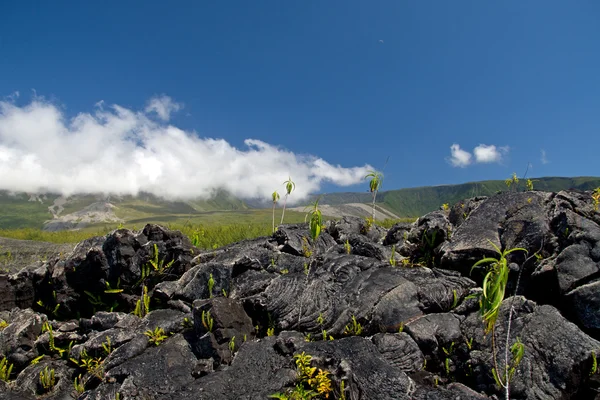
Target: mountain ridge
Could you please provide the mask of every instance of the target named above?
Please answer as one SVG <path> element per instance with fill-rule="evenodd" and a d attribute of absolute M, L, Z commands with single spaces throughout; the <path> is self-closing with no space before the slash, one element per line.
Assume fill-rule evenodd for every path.
<path fill-rule="evenodd" d="M 124 195 L 85 194 L 69 196 L 47 193 L 11 193 L 0 190 L 0 229 L 29 228 L 52 230 L 79 229 L 91 226 L 155 222 L 181 222 L 200 217 L 210 217 L 216 224 L 228 214 L 227 221 L 236 221 L 238 216 L 244 215 L 244 221 L 253 221 L 253 214 L 260 213 L 263 220 L 272 205 L 271 201 L 242 200 L 222 190 L 216 192 L 211 199 L 168 200 L 149 193 L 141 193 L 137 196 Z M 376 219 L 415 217 L 437 209 L 446 203 L 451 205 L 466 198 L 477 196 L 489 196 L 509 189 L 503 180 L 488 180 L 462 183 L 386 190 L 378 193 L 376 204 Z M 338 192 L 315 195 L 302 204 L 288 207 L 291 213 L 296 212 L 295 219 L 305 212 L 306 205 L 318 199 L 324 215 L 331 217 L 346 215 L 364 217 L 368 216 L 372 201 L 372 193 L 366 192 Z M 567 189 L 590 190 L 600 186 L 600 177 L 548 177 L 532 178 L 534 189 L 556 192 Z M 525 190 L 525 180 L 521 179 L 516 189 Z M 282 208 L 281 202 L 275 207 Z"/>

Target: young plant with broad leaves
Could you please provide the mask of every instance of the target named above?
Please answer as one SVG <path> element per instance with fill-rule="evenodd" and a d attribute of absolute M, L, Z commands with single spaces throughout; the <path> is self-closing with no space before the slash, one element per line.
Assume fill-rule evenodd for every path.
<path fill-rule="evenodd" d="M 499 258 L 488 257 L 481 259 L 472 266 L 471 273 L 474 268 L 483 265 L 488 265 L 488 271 L 484 278 L 483 285 L 483 292 L 480 301 L 481 312 L 485 327 L 485 334 L 492 333 L 492 347 L 494 366 L 492 373 L 497 385 L 505 389 L 505 399 L 509 400 L 510 384 L 518 366 L 524 354 L 524 346 L 518 337 L 515 343 L 509 347 L 510 334 L 513 310 L 512 303 L 509 314 L 505 347 L 505 352 L 504 367 L 502 371 L 498 368 L 496 357 L 495 332 L 495 325 L 500 307 L 504 299 L 509 275 L 509 269 L 507 257 L 512 253 L 518 251 L 523 251 L 527 254 L 527 250 L 523 248 L 513 248 L 502 251 L 498 246 L 488 240 L 498 254 Z M 509 362 L 509 349 L 513 360 Z M 518 287 L 521 269 L 520 271 L 516 287 Z"/>
<path fill-rule="evenodd" d="M 284 199 L 284 203 L 283 207 L 281 220 L 280 224 L 283 224 L 287 201 L 289 195 L 294 191 L 296 186 L 294 182 L 290 179 L 292 178 L 290 176 L 287 181 L 283 182 L 286 188 L 286 193 Z"/>
<path fill-rule="evenodd" d="M 272 218 L 272 232 L 275 232 L 275 207 L 280 197 L 279 193 L 276 191 L 275 190 L 272 194 L 272 203 L 273 201 L 272 213 L 273 217 Z"/>
<path fill-rule="evenodd" d="M 371 217 L 373 221 L 375 218 L 375 208 L 376 196 L 382 185 L 383 179 L 383 173 L 378 171 L 372 170 L 363 178 L 365 179 L 370 178 L 369 185 L 373 198 L 372 205 L 372 215 Z"/>

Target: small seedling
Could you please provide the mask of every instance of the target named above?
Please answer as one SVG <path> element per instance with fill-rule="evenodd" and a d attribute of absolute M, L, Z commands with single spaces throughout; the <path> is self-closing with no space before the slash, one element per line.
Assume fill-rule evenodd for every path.
<path fill-rule="evenodd" d="M 110 355 L 113 349 L 112 350 L 112 346 L 111 341 L 109 336 L 106 336 L 106 342 L 103 342 L 102 345 L 104 351 L 106 355 L 106 356 Z"/>
<path fill-rule="evenodd" d="M 228 345 L 231 355 L 233 355 L 235 351 L 235 336 L 232 336 L 230 340 L 228 344 Z"/>
<path fill-rule="evenodd" d="M 599 187 L 593 190 L 592 197 L 595 211 L 597 211 L 599 210 L 600 200 L 600 187 Z"/>
<path fill-rule="evenodd" d="M 452 294 L 453 292 L 453 302 L 451 308 L 452 309 L 456 308 L 456 305 L 457 307 L 459 301 L 459 297 L 458 297 L 456 289 L 453 289 Z"/>
<path fill-rule="evenodd" d="M 153 255 L 152 259 L 149 260 L 149 263 L 153 268 L 159 275 L 163 275 L 173 264 L 175 260 L 171 260 L 168 264 L 164 265 L 165 259 L 163 259 L 159 261 L 159 250 L 157 244 L 155 243 L 153 247 Z"/>
<path fill-rule="evenodd" d="M 149 330 L 144 333 L 149 339 L 149 342 L 155 345 L 155 346 L 159 346 L 164 340 L 168 338 L 163 328 L 159 327 L 157 327 L 153 330 Z"/>
<path fill-rule="evenodd" d="M 391 256 L 389 260 L 391 266 L 396 266 L 397 264 L 395 257 L 395 253 L 396 253 L 395 249 L 395 245 L 392 245 L 391 254 Z"/>
<path fill-rule="evenodd" d="M 286 185 L 286 192 L 284 200 L 284 204 L 282 214 L 281 220 L 280 224 L 283 224 L 287 201 L 288 196 L 292 193 L 296 186 L 294 182 L 290 179 L 292 178 L 290 176 L 287 181 L 286 181 L 282 183 Z"/>
<path fill-rule="evenodd" d="M 214 319 L 211 315 L 210 311 L 202 311 L 201 318 L 202 324 L 204 327 L 208 332 L 212 332 L 214 323 Z"/>
<path fill-rule="evenodd" d="M 82 379 L 82 375 L 80 373 L 77 378 L 76 376 L 73 383 L 75 391 L 79 394 L 82 394 L 85 390 L 85 385 Z"/>
<path fill-rule="evenodd" d="M 351 319 L 351 323 L 345 326 L 344 332 L 345 334 L 357 336 L 361 334 L 363 330 L 362 325 L 359 323 L 354 315 L 352 315 Z"/>
<path fill-rule="evenodd" d="M 213 290 L 215 283 L 212 273 L 209 276 L 209 278 L 207 283 L 209 294 L 209 298 L 213 298 Z"/>
<path fill-rule="evenodd" d="M 193 327 L 193 324 L 189 317 L 185 317 L 182 322 L 182 327 L 185 329 L 189 329 Z"/>
<path fill-rule="evenodd" d="M 344 244 L 344 249 L 346 253 L 347 254 L 351 254 L 352 248 L 352 247 L 347 239 Z"/>
<path fill-rule="evenodd" d="M 597 373 L 598 371 L 597 361 L 597 357 L 595 351 L 593 351 L 591 352 L 592 362 L 592 367 L 591 367 L 589 375 L 591 376 Z M 1 362 L 0 365 L 1 367 Z"/>
<path fill-rule="evenodd" d="M 383 180 L 383 173 L 373 170 L 372 170 L 363 178 L 365 179 L 370 178 L 369 187 L 370 191 L 373 195 L 372 208 L 372 213 L 371 220 L 375 220 L 375 205 L 377 193 L 381 187 Z"/>
<path fill-rule="evenodd" d="M 465 339 L 466 344 L 469 350 L 472 350 L 473 338 L 472 336 L 471 338 L 467 339 Z"/>
<path fill-rule="evenodd" d="M 148 290 L 147 286 L 143 286 L 143 289 L 142 298 L 137 300 L 135 309 L 133 312 L 133 314 L 141 318 L 142 318 L 150 312 L 150 297 L 148 294 Z"/>
<path fill-rule="evenodd" d="M 46 366 L 40 373 L 40 375 L 39 380 L 41 385 L 45 392 L 52 390 L 56 383 L 55 375 L 55 371 L 54 369 L 50 369 Z"/>
<path fill-rule="evenodd" d="M 0 331 L 2 331 L 9 325 L 8 322 L 2 319 L 0 319 Z"/>
<path fill-rule="evenodd" d="M 13 368 L 13 364 L 9 364 L 7 359 L 5 356 L 0 362 L 0 380 L 7 382 L 9 382 L 10 376 Z"/>

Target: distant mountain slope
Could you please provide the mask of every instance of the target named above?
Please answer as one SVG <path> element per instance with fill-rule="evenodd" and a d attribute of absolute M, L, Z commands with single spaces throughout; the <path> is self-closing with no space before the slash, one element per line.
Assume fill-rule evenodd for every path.
<path fill-rule="evenodd" d="M 270 208 L 272 203 L 268 201 L 261 203 L 257 201 L 245 202 L 224 191 L 216 192 L 213 198 L 182 201 L 169 201 L 145 192 L 137 196 L 76 195 L 67 198 L 54 194 L 12 194 L 0 190 L 0 229 L 31 228 L 54 230 L 81 228 L 88 226 L 106 224 L 113 226 L 119 223 L 140 225 L 150 222 L 164 223 L 209 220 L 216 224 L 225 221 L 252 221 L 266 218 L 268 209 L 250 210 L 254 208 Z M 453 204 L 463 199 L 479 195 L 492 195 L 498 191 L 508 190 L 504 181 L 497 180 L 451 185 L 422 187 L 385 191 L 378 194 L 376 219 L 400 217 L 418 217 L 438 208 L 444 203 Z M 364 192 L 331 193 L 322 195 L 320 202 L 325 216 L 336 217 L 350 215 L 362 217 L 370 215 L 371 193 Z M 574 178 L 546 177 L 533 179 L 535 189 L 555 192 L 566 189 L 589 190 L 600 186 L 600 177 L 578 177 Z M 302 219 L 305 213 L 303 205 L 290 211 L 290 219 L 296 210 L 294 218 Z M 519 189 L 524 190 L 525 182 L 521 180 Z M 277 205 L 279 215 L 282 204 Z"/>
<path fill-rule="evenodd" d="M 490 196 L 499 191 L 507 191 L 507 186 L 503 180 L 491 180 L 453 185 L 448 185 L 421 187 L 384 191 L 378 194 L 376 204 L 401 217 L 418 217 L 439 208 L 444 203 L 453 204 L 463 199 L 475 196 Z M 576 177 L 572 178 L 558 177 L 544 177 L 540 178 L 532 178 L 535 190 L 540 190 L 556 192 L 567 189 L 590 190 L 600 186 L 600 177 Z M 332 206 L 337 206 L 350 203 L 363 203 L 370 204 L 373 196 L 368 192 L 360 193 L 348 192 L 329 193 L 322 196 L 320 204 Z M 518 187 L 520 191 L 525 189 L 525 181 L 521 180 Z"/>
<path fill-rule="evenodd" d="M 151 194 L 143 193 L 137 196 L 110 196 L 89 194 L 75 195 L 66 198 L 56 194 L 32 194 L 20 193 L 12 194 L 6 191 L 0 191 L 0 229 L 21 228 L 43 228 L 53 230 L 80 228 L 90 224 L 126 222 L 136 220 L 149 220 L 159 217 L 166 220 L 173 219 L 178 216 L 191 216 L 205 213 L 225 211 L 241 211 L 249 209 L 244 202 L 225 192 L 217 192 L 212 199 L 197 199 L 186 201 L 169 201 Z"/>

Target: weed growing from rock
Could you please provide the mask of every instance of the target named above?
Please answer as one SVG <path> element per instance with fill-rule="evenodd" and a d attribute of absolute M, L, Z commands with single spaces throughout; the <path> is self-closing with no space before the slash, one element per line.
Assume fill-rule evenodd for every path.
<path fill-rule="evenodd" d="M 509 270 L 507 256 L 516 251 L 521 251 L 528 252 L 523 248 L 515 248 L 503 251 L 493 243 L 489 241 L 499 255 L 499 258 L 488 257 L 480 260 L 474 264 L 471 270 L 483 264 L 488 264 L 489 268 L 483 283 L 483 294 L 481 300 L 481 311 L 486 327 L 485 332 L 488 333 L 492 330 L 497 318 L 499 309 L 501 304 L 504 299 Z"/>
<path fill-rule="evenodd" d="M 363 178 L 365 179 L 370 178 L 369 187 L 370 187 L 370 191 L 373 195 L 372 208 L 372 215 L 371 217 L 373 221 L 375 218 L 375 206 L 376 198 L 377 194 L 381 187 L 383 180 L 383 173 L 373 170 L 372 170 Z"/>
<path fill-rule="evenodd" d="M 593 351 L 591 352 L 592 364 L 589 375 L 591 376 L 597 373 L 598 371 L 597 361 L 597 357 L 595 351 Z M 1 362 L 0 365 L 1 367 Z M 1 378 L 1 374 L 0 376 Z"/>
<path fill-rule="evenodd" d="M 352 315 L 351 320 L 349 324 L 345 326 L 344 333 L 345 334 L 354 336 L 358 336 L 362 334 L 363 330 L 363 326 L 359 323 L 354 315 Z"/>
<path fill-rule="evenodd" d="M 213 298 L 213 290 L 215 283 L 212 273 L 209 276 L 209 278 L 207 283 L 209 294 L 209 298 Z"/>
<path fill-rule="evenodd" d="M 150 312 L 150 296 L 148 295 L 148 291 L 147 286 L 143 286 L 142 294 L 142 298 L 137 300 L 135 310 L 134 308 L 133 314 L 139 317 L 140 318 L 142 318 Z"/>
<path fill-rule="evenodd" d="M 283 182 L 286 188 L 286 193 L 284 199 L 284 203 L 283 207 L 281 220 L 280 224 L 283 224 L 285 211 L 288 197 L 295 189 L 296 185 L 295 184 L 291 179 L 291 177 L 289 177 L 287 181 Z"/>
<path fill-rule="evenodd" d="M 155 346 L 159 346 L 164 340 L 168 338 L 163 328 L 159 327 L 157 327 L 153 330 L 149 330 L 143 333 L 149 338 L 149 342 L 155 345 Z"/>
<path fill-rule="evenodd" d="M 510 383 L 524 354 L 524 346 L 518 337 L 510 348 L 510 352 L 513 360 L 509 363 L 509 344 L 513 311 L 513 304 L 511 303 L 508 319 L 505 347 L 504 367 L 502 372 L 499 370 L 496 357 L 495 334 L 495 324 L 498 314 L 499 309 L 504 299 L 509 270 L 508 265 L 507 256 L 516 251 L 523 251 L 527 254 L 527 250 L 523 248 L 514 248 L 502 251 L 498 246 L 489 241 L 499 255 L 499 258 L 488 257 L 481 260 L 474 264 L 471 271 L 476 267 L 483 264 L 489 264 L 489 268 L 483 283 L 483 294 L 480 300 L 481 311 L 485 326 L 485 334 L 492 333 L 492 347 L 494 366 L 492 369 L 492 375 L 497 385 L 505 389 L 505 399 L 509 400 L 510 394 Z M 518 288 L 522 270 L 521 268 L 517 279 L 516 288 Z M 534 257 L 536 255 L 531 255 L 525 262 Z"/>
<path fill-rule="evenodd" d="M 40 373 L 39 377 L 39 381 L 43 392 L 44 393 L 51 391 L 54 387 L 56 383 L 55 372 L 54 368 L 50 369 L 46 366 Z"/>
<path fill-rule="evenodd" d="M 347 254 L 351 254 L 352 248 L 352 247 L 347 239 L 344 244 L 344 249 L 346 253 Z"/>
<path fill-rule="evenodd" d="M 175 260 L 171 260 L 170 262 L 165 265 L 165 259 L 159 260 L 159 250 L 157 244 L 154 244 L 153 249 L 153 257 L 149 261 L 149 263 L 158 275 L 163 275 L 173 264 Z"/>
<path fill-rule="evenodd" d="M 329 377 L 330 373 L 328 371 L 311 366 L 312 356 L 303 352 L 294 356 L 298 374 L 298 382 L 294 388 L 282 393 L 276 393 L 267 397 L 283 400 L 303 400 L 317 398 L 329 398 L 329 395 L 333 392 L 331 379 Z"/>
<path fill-rule="evenodd" d="M 212 332 L 214 323 L 214 320 L 210 313 L 210 311 L 202 311 L 201 318 L 201 322 L 204 327 L 208 332 Z"/>
<path fill-rule="evenodd" d="M 600 186 L 593 191 L 592 196 L 595 212 L 599 210 L 600 200 Z"/>
<path fill-rule="evenodd" d="M 9 364 L 7 359 L 5 356 L 0 362 L 0 380 L 4 381 L 5 382 L 9 382 L 10 376 L 13 368 L 13 364 Z"/>
<path fill-rule="evenodd" d="M 73 385 L 75 390 L 78 394 L 82 394 L 85 390 L 85 385 L 83 382 L 82 376 L 80 373 L 77 378 L 76 376 L 74 379 Z"/>

